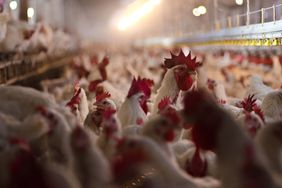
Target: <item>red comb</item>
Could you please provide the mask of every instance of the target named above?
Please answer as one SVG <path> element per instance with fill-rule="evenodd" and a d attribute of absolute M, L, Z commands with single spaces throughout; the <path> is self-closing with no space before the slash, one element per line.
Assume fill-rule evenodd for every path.
<path fill-rule="evenodd" d="M 104 92 L 96 96 L 96 101 L 100 102 L 101 101 L 107 98 L 110 98 L 111 96 L 112 95 L 108 92 Z"/>
<path fill-rule="evenodd" d="M 263 112 L 260 107 L 259 107 L 255 104 L 253 108 L 253 110 L 264 122 L 265 120 Z"/>
<path fill-rule="evenodd" d="M 88 90 L 91 92 L 94 92 L 96 89 L 98 85 L 99 84 L 103 82 L 103 80 L 99 79 L 95 80 L 94 80 L 90 82 L 88 86 Z"/>
<path fill-rule="evenodd" d="M 186 65 L 189 70 L 194 71 L 203 64 L 196 62 L 196 58 L 195 56 L 192 60 L 191 55 L 191 50 L 188 55 L 186 57 L 181 48 L 179 55 L 178 56 L 173 54 L 174 53 L 170 52 L 171 54 L 171 59 L 165 58 L 165 62 L 164 63 L 166 67 L 167 68 L 169 69 L 175 67 L 173 66 L 182 65 Z"/>
<path fill-rule="evenodd" d="M 167 97 L 165 97 L 159 102 L 158 107 L 159 111 L 163 110 L 171 104 L 171 102 L 170 98 L 166 96 Z"/>
<path fill-rule="evenodd" d="M 136 94 L 137 93 L 142 92 L 149 98 L 151 94 L 151 87 L 153 86 L 154 82 L 152 80 L 148 79 L 141 79 L 140 77 L 136 78 L 138 79 L 134 78 L 131 84 L 131 86 L 128 93 L 128 98 Z"/>
<path fill-rule="evenodd" d="M 254 99 L 254 95 L 248 95 L 248 97 L 244 99 L 241 103 L 241 104 L 244 109 L 245 110 L 249 112 L 253 111 L 253 107 L 256 105 L 255 101 L 256 103 L 256 99 Z"/>
<path fill-rule="evenodd" d="M 75 104 L 79 104 L 80 103 L 80 99 L 79 94 L 81 93 L 81 89 L 80 87 L 71 99 L 66 105 L 67 106 L 71 107 L 72 108 Z"/>
<path fill-rule="evenodd" d="M 110 119 L 108 118 L 112 117 L 112 115 L 116 113 L 116 110 L 112 108 L 107 108 L 103 113 L 103 117 L 106 119 Z"/>

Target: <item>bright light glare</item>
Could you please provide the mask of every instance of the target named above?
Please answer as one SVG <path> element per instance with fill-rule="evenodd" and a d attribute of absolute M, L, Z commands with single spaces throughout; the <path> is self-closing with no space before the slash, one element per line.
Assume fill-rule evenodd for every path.
<path fill-rule="evenodd" d="M 243 5 L 244 1 L 242 0 L 237 0 L 235 1 L 237 5 Z"/>
<path fill-rule="evenodd" d="M 198 12 L 203 15 L 206 14 L 207 10 L 205 6 L 199 6 L 198 8 Z"/>
<path fill-rule="evenodd" d="M 198 8 L 194 8 L 193 11 L 193 15 L 197 17 L 201 15 L 201 14 Z"/>
<path fill-rule="evenodd" d="M 198 7 L 193 9 L 193 15 L 197 17 L 203 15 L 207 13 L 207 10 L 205 6 L 202 5 Z"/>
<path fill-rule="evenodd" d="M 16 10 L 18 5 L 19 4 L 15 1 L 11 1 L 9 4 L 10 9 L 12 10 Z"/>
<path fill-rule="evenodd" d="M 35 13 L 34 8 L 30 7 L 27 9 L 27 14 L 28 18 L 32 18 L 33 17 Z"/>
<path fill-rule="evenodd" d="M 129 15 L 123 16 L 120 20 L 118 24 L 118 28 L 120 31 L 124 31 L 125 30 L 129 27 L 135 23 L 143 17 L 150 12 L 159 4 L 160 4 L 161 0 L 147 0 L 147 2 L 145 3 L 136 10 L 133 10 Z"/>

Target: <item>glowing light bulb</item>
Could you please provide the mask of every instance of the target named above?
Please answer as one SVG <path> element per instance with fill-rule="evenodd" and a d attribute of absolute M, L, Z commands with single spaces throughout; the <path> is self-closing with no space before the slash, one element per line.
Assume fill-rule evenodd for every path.
<path fill-rule="evenodd" d="M 18 6 L 18 5 L 17 1 L 11 1 L 9 4 L 10 9 L 12 10 L 16 10 Z"/>
<path fill-rule="evenodd" d="M 27 14 L 28 18 L 32 18 L 33 17 L 35 13 L 34 8 L 30 7 L 27 9 Z"/>
<path fill-rule="evenodd" d="M 193 15 L 197 17 L 201 15 L 201 14 L 198 8 L 194 8 L 193 11 Z"/>
<path fill-rule="evenodd" d="M 201 5 L 201 6 L 198 7 L 198 12 L 203 15 L 207 13 L 207 11 L 206 7 Z"/>
<path fill-rule="evenodd" d="M 127 14 L 122 17 L 121 18 L 118 23 L 118 28 L 120 31 L 124 31 L 129 27 L 133 25 L 133 24 L 137 22 L 143 17 L 153 10 L 159 3 L 160 5 L 161 0 L 147 0 L 146 2 L 141 4 L 136 8 L 135 8 L 132 10 Z"/>
<path fill-rule="evenodd" d="M 235 0 L 236 4 L 239 5 L 243 5 L 244 1 L 242 0 Z"/>

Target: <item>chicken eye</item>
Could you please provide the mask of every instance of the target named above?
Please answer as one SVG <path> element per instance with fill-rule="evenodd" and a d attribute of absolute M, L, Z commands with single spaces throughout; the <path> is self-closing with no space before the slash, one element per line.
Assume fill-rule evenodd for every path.
<path fill-rule="evenodd" d="M 106 101 L 103 101 L 102 105 L 103 104 L 105 105 L 110 104 Z"/>
<path fill-rule="evenodd" d="M 140 95 L 139 97 L 139 101 L 144 101 L 145 99 L 145 95 Z"/>

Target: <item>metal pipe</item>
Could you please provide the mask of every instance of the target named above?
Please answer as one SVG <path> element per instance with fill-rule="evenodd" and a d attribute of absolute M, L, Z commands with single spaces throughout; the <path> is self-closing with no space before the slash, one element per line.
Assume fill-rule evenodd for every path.
<path fill-rule="evenodd" d="M 264 21 L 264 8 L 262 8 L 261 11 L 261 22 L 263 25 Z"/>
<path fill-rule="evenodd" d="M 228 28 L 231 28 L 232 26 L 232 20 L 231 16 L 228 16 Z"/>
<path fill-rule="evenodd" d="M 277 5 L 273 4 L 273 20 L 275 23 L 276 19 L 276 6 Z"/>
<path fill-rule="evenodd" d="M 246 25 L 249 25 L 250 23 L 250 4 L 249 0 L 247 0 L 247 16 Z"/>
<path fill-rule="evenodd" d="M 217 10 L 218 12 L 218 0 L 213 0 L 214 12 L 214 19 L 215 27 L 217 28 L 218 14 Z"/>
<path fill-rule="evenodd" d="M 238 15 L 236 16 L 237 20 L 236 18 L 237 22 L 237 27 L 241 26 L 240 25 L 240 15 Z"/>

